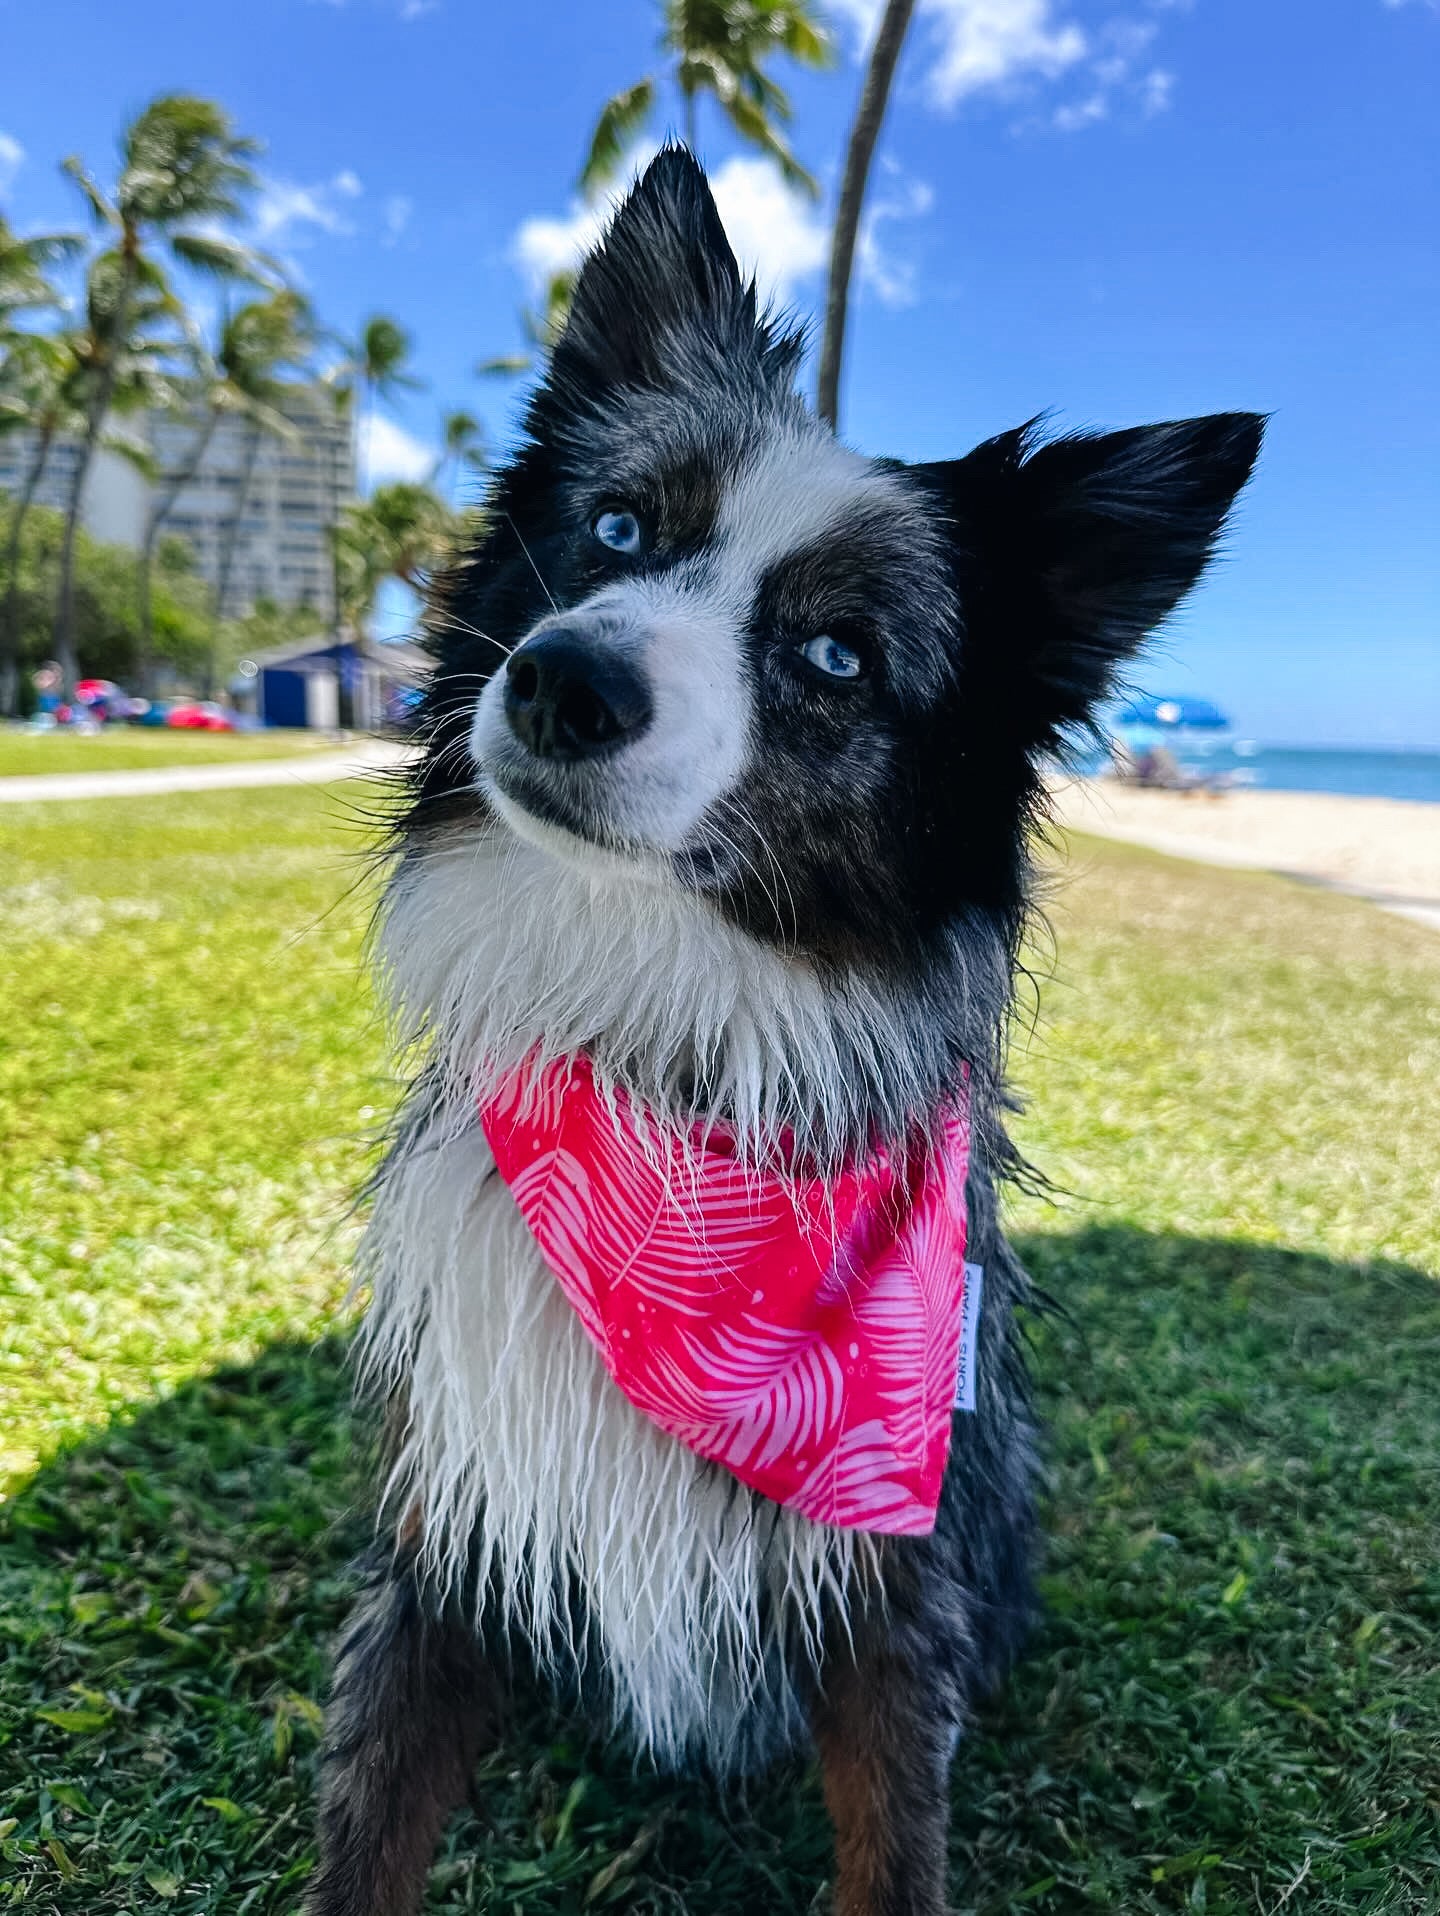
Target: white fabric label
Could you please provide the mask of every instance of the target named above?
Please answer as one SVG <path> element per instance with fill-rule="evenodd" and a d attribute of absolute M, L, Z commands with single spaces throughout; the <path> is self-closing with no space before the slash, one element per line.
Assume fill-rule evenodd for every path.
<path fill-rule="evenodd" d="M 964 1266 L 965 1283 L 963 1301 L 957 1384 L 954 1408 L 961 1411 L 975 1412 L 975 1379 L 978 1329 L 982 1301 L 984 1273 L 982 1265 L 966 1262 Z"/>

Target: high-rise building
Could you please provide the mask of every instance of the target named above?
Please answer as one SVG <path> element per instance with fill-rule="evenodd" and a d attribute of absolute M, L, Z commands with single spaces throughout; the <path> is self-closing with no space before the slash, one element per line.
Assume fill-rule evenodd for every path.
<path fill-rule="evenodd" d="M 352 426 L 324 387 L 291 388 L 282 407 L 294 436 L 258 432 L 243 419 L 227 414 L 216 425 L 194 474 L 177 495 L 162 528 L 162 536 L 179 535 L 192 549 L 200 574 L 214 586 L 227 570 L 222 617 L 241 616 L 261 597 L 286 606 L 309 606 L 327 626 L 333 619 L 333 576 L 329 530 L 342 506 L 354 496 L 355 462 Z M 139 548 L 154 499 L 189 462 L 205 420 L 179 412 L 157 411 L 125 421 L 127 433 L 148 443 L 158 475 L 152 485 L 115 453 L 97 452 L 82 501 L 82 522 L 96 538 Z M 65 509 L 79 446 L 61 439 L 52 447 L 35 497 L 39 504 Z M 23 486 L 34 451 L 33 436 L 22 433 L 0 436 L 0 488 L 14 495 Z M 243 485 L 244 505 L 237 525 L 235 515 Z"/>
<path fill-rule="evenodd" d="M 333 573 L 329 529 L 342 505 L 354 495 L 355 459 L 350 417 L 337 412 L 328 389 L 296 388 L 282 408 L 292 427 L 293 438 L 261 433 L 243 419 L 228 414 L 217 424 L 198 469 L 177 497 L 165 523 L 166 531 L 183 537 L 194 551 L 200 572 L 213 584 L 218 583 L 230 547 L 222 617 L 240 616 L 262 597 L 284 606 L 308 605 L 327 623 L 333 618 Z M 178 414 L 155 413 L 148 417 L 148 436 L 162 479 L 188 464 L 200 422 Z M 233 518 L 243 485 L 245 505 L 237 527 Z"/>
<path fill-rule="evenodd" d="M 104 542 L 138 548 L 143 538 L 149 489 L 143 475 L 120 455 L 101 447 L 93 458 L 81 501 L 81 523 L 92 536 Z M 63 512 L 68 506 L 80 450 L 79 441 L 59 438 L 51 446 L 34 495 L 34 503 Z M 27 482 L 36 450 L 34 435 L 24 431 L 0 435 L 0 491 L 17 496 Z"/>

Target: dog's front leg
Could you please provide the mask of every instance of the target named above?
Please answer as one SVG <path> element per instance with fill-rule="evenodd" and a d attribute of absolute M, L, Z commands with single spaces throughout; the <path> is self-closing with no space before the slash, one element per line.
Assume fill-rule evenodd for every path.
<path fill-rule="evenodd" d="M 930 1676 L 899 1634 L 887 1639 L 882 1631 L 880 1639 L 834 1657 L 825 1671 L 823 1691 L 813 1710 L 813 1725 L 820 1754 L 825 1798 L 835 1828 L 837 1852 L 834 1916 L 943 1916 L 946 1909 L 948 1777 L 960 1714 L 949 1685 Z"/>
<path fill-rule="evenodd" d="M 412 1916 L 421 1906 L 428 1866 L 447 1819 L 467 1795 L 480 1748 L 498 1725 L 498 1690 L 476 1639 L 460 1619 L 429 1607 L 410 1564 L 386 1561 L 352 1616 L 338 1654 L 327 1716 L 319 1806 L 319 1860 L 308 1891 L 307 1916 Z"/>

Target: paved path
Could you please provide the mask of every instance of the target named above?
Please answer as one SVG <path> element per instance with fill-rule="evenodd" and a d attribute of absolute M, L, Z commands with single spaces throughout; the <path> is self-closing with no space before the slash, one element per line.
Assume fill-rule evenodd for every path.
<path fill-rule="evenodd" d="M 405 746 L 379 741 L 368 741 L 333 752 L 319 752 L 292 758 L 85 772 L 0 776 L 0 803 L 32 803 L 37 801 L 117 798 L 232 788 L 332 782 L 403 763 L 408 754 Z"/>

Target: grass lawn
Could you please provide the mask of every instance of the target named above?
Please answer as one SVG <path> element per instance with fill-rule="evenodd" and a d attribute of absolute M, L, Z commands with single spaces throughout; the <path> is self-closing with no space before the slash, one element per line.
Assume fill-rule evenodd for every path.
<path fill-rule="evenodd" d="M 1036 1323 L 1037 1361 L 1053 1438 L 1045 1617 L 1030 1658 L 960 1751 L 955 1780 L 955 1903 L 960 1912 L 1432 1912 L 1440 1910 L 1440 1191 L 1440 937 L 1347 900 L 1086 841 L 1058 907 L 1041 1008 L 1018 1038 L 1017 1075 L 1033 1099 L 1023 1143 L 1070 1198 L 1016 1203 L 1012 1221 L 1038 1277 L 1069 1313 Z M 10 809 L 0 814 L 0 1136 L 0 1442 L 0 1906 L 69 1914 L 292 1912 L 311 1856 L 308 1808 L 328 1640 L 345 1610 L 350 1555 L 366 1535 L 340 1356 L 351 1189 L 389 1095 L 379 1032 L 356 968 L 363 924 L 341 787 Z M 828 1839 L 814 1777 L 800 1765 L 734 1798 L 647 1777 L 537 1712 L 481 1776 L 488 1820 L 461 1819 L 433 1879 L 429 1909 L 551 1916 L 592 1908 L 696 1916 L 821 1911 Z"/>
<path fill-rule="evenodd" d="M 303 731 L 280 731 L 230 734 L 122 727 L 89 736 L 64 731 L 38 732 L 0 725 L 0 776 L 100 771 L 292 757 L 334 745 L 334 741 Z"/>

